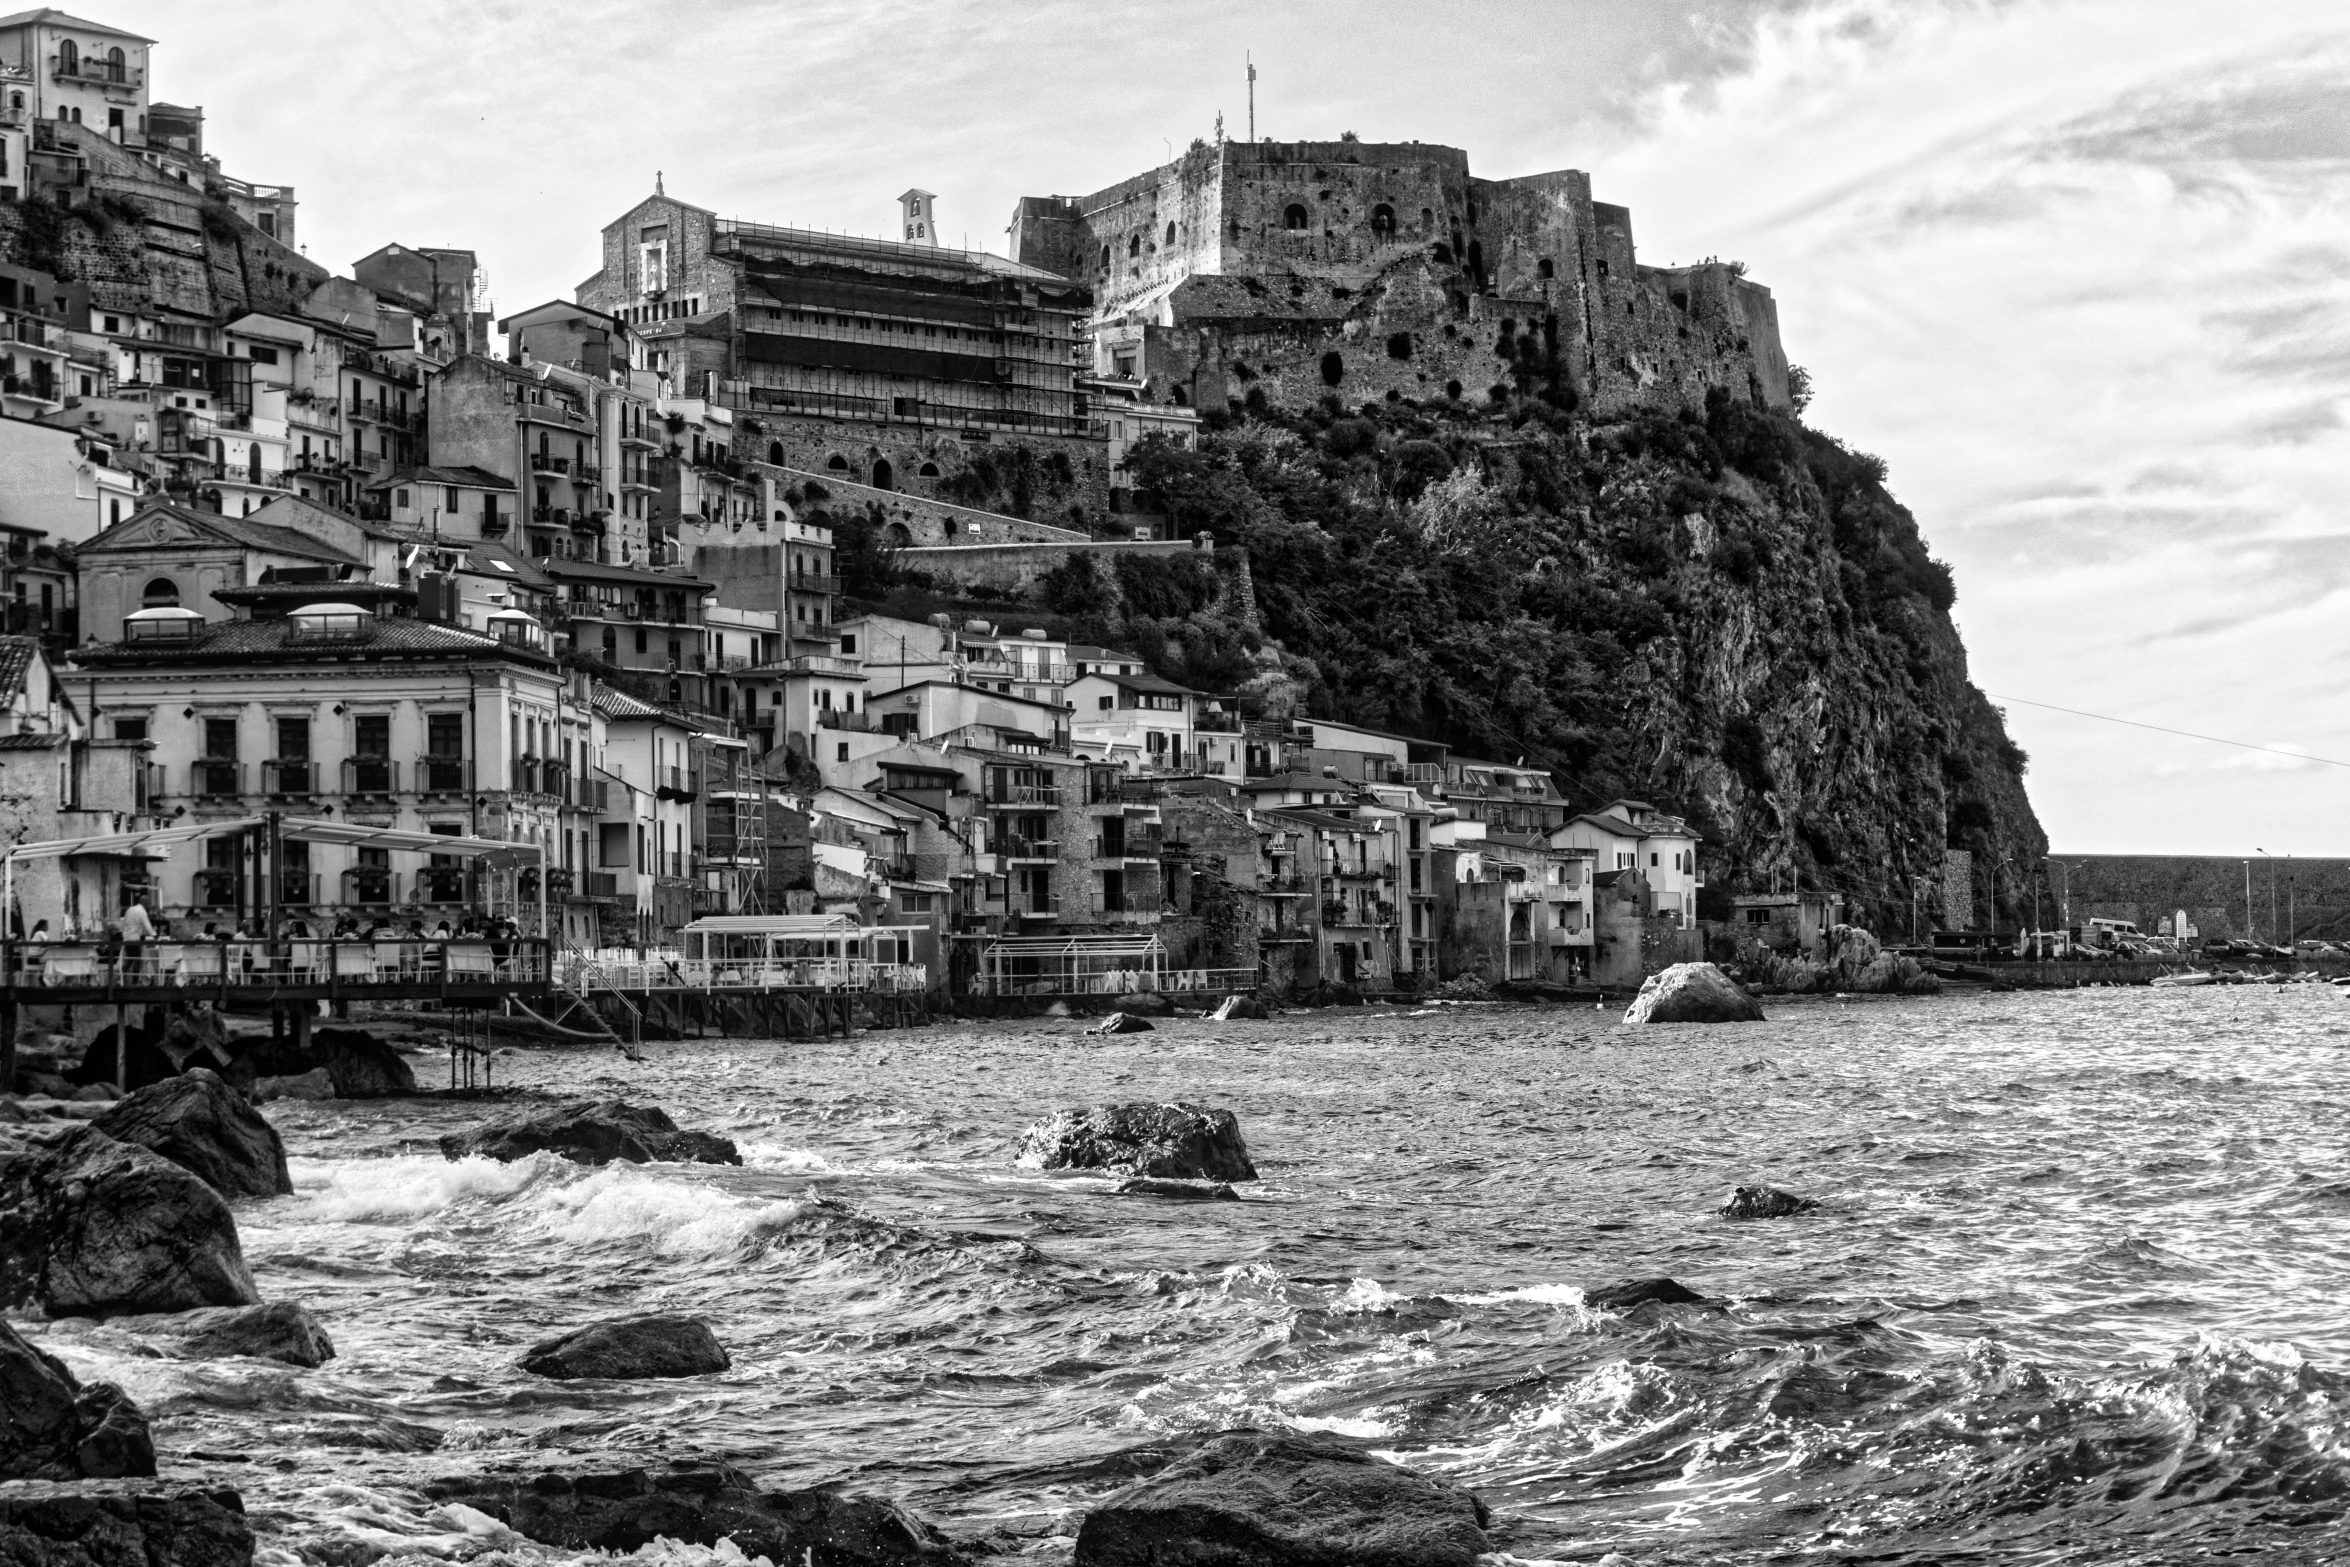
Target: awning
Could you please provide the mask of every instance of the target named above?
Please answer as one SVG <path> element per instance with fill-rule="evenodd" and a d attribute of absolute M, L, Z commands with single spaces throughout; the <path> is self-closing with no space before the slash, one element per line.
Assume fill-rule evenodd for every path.
<path fill-rule="evenodd" d="M 315 819 L 281 818 L 281 836 L 287 840 L 463 856 L 505 856 L 505 863 L 536 864 L 542 851 L 538 844 L 461 836 L 447 836 Z M 144 851 L 223 834 L 267 828 L 264 818 L 237 818 L 132 832 L 30 842 L 11 847 L 3 857 L 7 862 L 81 856 L 146 857 Z"/>
<path fill-rule="evenodd" d="M 10 848 L 4 857 L 9 862 L 47 858 L 86 856 L 134 857 L 150 846 L 167 846 L 226 832 L 240 831 L 265 826 L 261 818 L 246 818 L 154 829 L 142 832 L 108 834 L 24 843 Z"/>

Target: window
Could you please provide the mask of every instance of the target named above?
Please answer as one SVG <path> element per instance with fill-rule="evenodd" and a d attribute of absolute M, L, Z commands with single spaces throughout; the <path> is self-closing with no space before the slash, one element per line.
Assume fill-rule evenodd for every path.
<path fill-rule="evenodd" d="M 118 718 L 114 722 L 114 732 L 116 740 L 129 741 L 143 741 L 147 739 L 148 720 L 141 718 Z"/>
<path fill-rule="evenodd" d="M 233 718 L 206 718 L 203 722 L 204 758 L 214 760 L 234 760 L 238 754 L 237 721 Z"/>
<path fill-rule="evenodd" d="M 1371 217 L 1371 228 L 1374 235 L 1383 239 L 1393 238 L 1396 230 L 1396 217 L 1393 207 L 1384 203 L 1374 207 Z"/>
<path fill-rule="evenodd" d="M 79 74 L 80 60 L 78 47 L 72 40 L 60 40 L 57 58 L 59 73 L 68 75 Z"/>
<path fill-rule="evenodd" d="M 454 516 L 459 514 L 461 510 L 460 501 L 460 491 L 456 486 L 445 487 L 445 507 L 448 514 Z"/>
<path fill-rule="evenodd" d="M 1283 220 L 1284 229 L 1290 231 L 1304 231 L 1307 227 L 1307 211 L 1302 204 L 1291 203 L 1284 209 Z"/>
<path fill-rule="evenodd" d="M 842 742 L 837 745 L 837 760 L 842 763 L 850 762 L 850 748 L 848 743 Z"/>
<path fill-rule="evenodd" d="M 852 633 L 843 633 L 840 640 L 840 652 L 844 655 L 855 655 L 857 651 L 857 636 Z"/>
<path fill-rule="evenodd" d="M 1166 228 L 1164 238 L 1164 244 L 1171 249 L 1175 245 L 1177 236 L 1177 226 L 1171 221 Z"/>
<path fill-rule="evenodd" d="M 171 578 L 158 578 L 150 581 L 142 591 L 142 608 L 178 607 L 180 600 L 178 586 Z"/>
<path fill-rule="evenodd" d="M 1130 236 L 1128 253 L 1130 258 L 1139 257 L 1141 250 L 1141 238 L 1139 232 Z"/>
<path fill-rule="evenodd" d="M 277 348 L 251 344 L 248 348 L 248 355 L 253 362 L 274 365 L 280 362 Z"/>

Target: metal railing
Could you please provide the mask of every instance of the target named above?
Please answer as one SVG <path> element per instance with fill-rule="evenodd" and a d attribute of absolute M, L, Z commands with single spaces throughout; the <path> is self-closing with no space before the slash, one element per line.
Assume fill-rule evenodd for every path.
<path fill-rule="evenodd" d="M 1051 975 L 1014 975 L 984 972 L 974 977 L 972 993 L 980 995 L 1119 995 L 1137 992 L 1178 993 L 1247 991 L 1255 989 L 1259 981 L 1255 969 L 1225 968 L 1198 968 L 1173 970 L 1123 969 L 1092 973 L 1067 973 Z"/>
<path fill-rule="evenodd" d="M 1063 789 L 1056 785 L 1030 785 L 1020 786 L 998 785 L 987 795 L 985 803 L 991 806 L 1042 806 L 1057 807 L 1062 803 Z"/>
<path fill-rule="evenodd" d="M 121 987 L 216 987 L 318 985 L 329 989 L 479 983 L 543 984 L 550 976 L 549 941 L 531 936 L 506 939 L 401 935 L 381 930 L 374 936 L 315 938 L 292 934 L 275 938 L 228 936 L 205 940 L 162 940 L 121 946 L 74 940 L 0 943 L 0 971 L 14 986 L 31 989 L 109 989 Z"/>
<path fill-rule="evenodd" d="M 427 755 L 416 762 L 415 784 L 418 791 L 429 794 L 462 793 L 471 786 L 471 764 L 461 757 Z"/>
<path fill-rule="evenodd" d="M 306 758 L 267 759 L 261 763 L 262 792 L 273 796 L 309 796 L 315 792 L 317 773 L 315 765 Z"/>
<path fill-rule="evenodd" d="M 190 794 L 200 799 L 236 797 L 242 794 L 242 765 L 234 760 L 202 759 L 191 764 Z"/>
<path fill-rule="evenodd" d="M 913 993 L 927 988 L 927 965 L 853 958 L 807 959 L 690 959 L 674 953 L 647 953 L 633 958 L 625 953 L 575 957 L 564 964 L 559 976 L 575 990 L 589 984 L 616 990 L 761 990 L 784 989 L 828 991 Z"/>

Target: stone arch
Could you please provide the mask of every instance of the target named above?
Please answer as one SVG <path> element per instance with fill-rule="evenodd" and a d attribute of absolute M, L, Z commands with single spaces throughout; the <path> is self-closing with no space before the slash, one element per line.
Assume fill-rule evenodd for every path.
<path fill-rule="evenodd" d="M 774 466 L 783 466 L 785 462 L 784 448 L 780 441 L 769 442 L 767 462 Z"/>
<path fill-rule="evenodd" d="M 874 488 L 887 489 L 894 488 L 894 470 L 892 465 L 886 458 L 876 457 L 872 464 L 870 482 Z"/>
<path fill-rule="evenodd" d="M 1285 207 L 1283 215 L 1283 227 L 1285 231 L 1302 232 L 1308 228 L 1308 218 L 1307 209 L 1300 203 L 1291 203 Z"/>
<path fill-rule="evenodd" d="M 1164 243 L 1166 247 L 1171 248 L 1177 243 L 1177 225 L 1171 221 L 1166 226 L 1164 237 Z"/>
<path fill-rule="evenodd" d="M 1394 239 L 1397 227 L 1395 211 L 1392 206 L 1382 203 L 1374 207 L 1370 219 L 1373 235 L 1383 241 Z"/>
<path fill-rule="evenodd" d="M 1130 258 L 1139 257 L 1142 245 L 1141 235 L 1139 231 L 1129 237 L 1128 254 Z"/>
<path fill-rule="evenodd" d="M 826 466 L 829 471 L 845 472 L 850 471 L 850 465 L 843 455 L 835 453 L 829 456 Z"/>
<path fill-rule="evenodd" d="M 928 478 L 936 478 L 940 476 L 941 471 L 936 463 L 925 461 L 918 470 L 918 476 Z"/>
<path fill-rule="evenodd" d="M 159 577 L 148 581 L 142 592 L 141 608 L 177 608 L 180 604 L 180 592 L 176 581 L 168 577 Z"/>
<path fill-rule="evenodd" d="M 902 522 L 892 521 L 886 527 L 884 535 L 887 546 L 894 549 L 902 549 L 912 547 L 913 540 L 909 529 Z"/>

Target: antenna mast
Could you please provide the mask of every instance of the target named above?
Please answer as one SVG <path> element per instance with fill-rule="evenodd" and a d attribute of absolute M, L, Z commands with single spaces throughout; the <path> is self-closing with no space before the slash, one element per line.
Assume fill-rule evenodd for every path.
<path fill-rule="evenodd" d="M 1244 50 L 1244 60 L 1247 64 L 1249 139 L 1252 143 L 1256 140 L 1254 109 L 1254 89 L 1258 74 L 1253 64 L 1253 56 Z"/>

